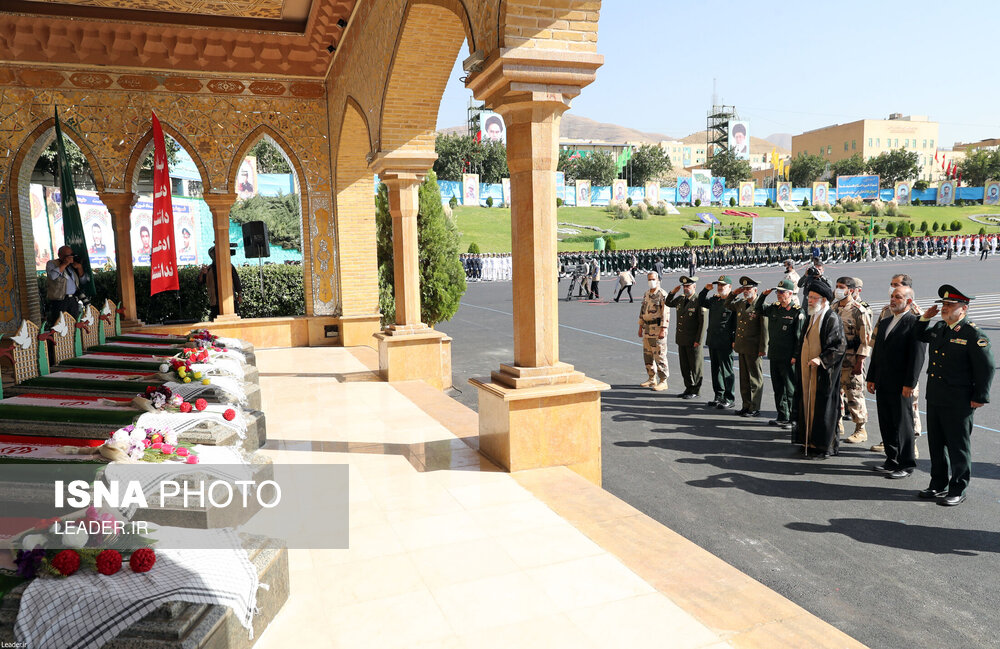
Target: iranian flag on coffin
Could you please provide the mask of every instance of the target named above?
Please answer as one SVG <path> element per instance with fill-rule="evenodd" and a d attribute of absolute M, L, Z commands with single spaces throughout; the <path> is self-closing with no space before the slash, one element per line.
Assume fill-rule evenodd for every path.
<path fill-rule="evenodd" d="M 69 395 L 58 395 L 38 393 L 31 393 L 12 397 L 3 400 L 3 405 L 22 405 L 37 406 L 49 408 L 81 408 L 91 410 L 99 410 L 120 411 L 128 409 L 134 409 L 131 404 L 132 397 L 108 397 Z"/>

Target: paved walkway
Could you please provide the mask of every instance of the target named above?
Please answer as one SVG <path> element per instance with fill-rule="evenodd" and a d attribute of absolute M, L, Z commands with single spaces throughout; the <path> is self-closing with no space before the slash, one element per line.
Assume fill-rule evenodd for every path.
<path fill-rule="evenodd" d="M 564 647 L 585 648 L 862 647 L 857 642 L 569 470 L 560 467 L 507 475 L 476 451 L 476 413 L 420 382 L 382 384 L 372 372 L 378 357 L 371 349 L 302 348 L 256 351 L 269 438 L 265 453 L 281 463 L 345 463 L 350 465 L 350 550 L 291 550 L 291 597 L 255 647 L 413 648 Z"/>

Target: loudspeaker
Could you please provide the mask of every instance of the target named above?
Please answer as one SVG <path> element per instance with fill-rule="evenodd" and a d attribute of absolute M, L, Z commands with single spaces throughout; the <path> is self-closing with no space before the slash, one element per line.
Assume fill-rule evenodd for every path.
<path fill-rule="evenodd" d="M 253 221 L 242 224 L 242 231 L 244 246 L 244 253 L 246 258 L 261 258 L 270 256 L 269 240 L 269 236 L 266 224 L 262 221 Z"/>

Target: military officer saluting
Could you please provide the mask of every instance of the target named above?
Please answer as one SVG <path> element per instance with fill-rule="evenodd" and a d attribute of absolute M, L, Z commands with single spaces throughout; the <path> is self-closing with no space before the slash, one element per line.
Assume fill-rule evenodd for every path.
<path fill-rule="evenodd" d="M 702 347 L 707 321 L 698 297 L 695 293 L 695 286 L 699 277 L 680 276 L 680 285 L 672 289 L 666 302 L 667 306 L 676 309 L 677 317 L 675 337 L 680 361 L 680 369 L 686 390 L 679 396 L 684 399 L 692 399 L 699 395 L 703 378 L 703 358 Z M 676 293 L 683 288 L 680 296 Z"/>
<path fill-rule="evenodd" d="M 971 433 L 975 410 L 988 403 L 994 368 L 990 340 L 982 330 L 968 320 L 969 301 L 975 298 L 966 295 L 953 286 L 945 284 L 939 288 L 941 321 L 931 325 L 930 321 L 940 310 L 936 304 L 925 311 L 914 328 L 918 340 L 928 343 L 927 355 L 928 361 L 926 389 L 928 442 L 931 460 L 931 478 L 929 487 L 918 493 L 921 498 L 940 498 L 938 505 L 955 506 L 964 501 L 971 474 Z"/>
<path fill-rule="evenodd" d="M 643 340 L 643 358 L 649 378 L 640 385 L 658 391 L 666 390 L 669 373 L 667 362 L 667 342 L 666 337 L 669 321 L 669 312 L 666 305 L 667 294 L 659 285 L 659 275 L 654 270 L 647 274 L 649 289 L 644 293 L 640 312 L 638 336 Z"/>
<path fill-rule="evenodd" d="M 802 343 L 802 339 L 808 319 L 795 299 L 796 282 L 787 278 L 780 281 L 776 288 L 766 290 L 756 302 L 755 310 L 761 318 L 767 316 L 768 344 L 768 354 L 777 415 L 769 424 L 786 429 L 790 429 L 798 414 L 794 411 L 796 403 L 797 370 L 795 360 Z M 777 302 L 765 306 L 766 297 L 773 291 L 777 292 Z"/>
<path fill-rule="evenodd" d="M 747 276 L 742 276 L 740 280 L 740 288 L 735 290 L 726 300 L 726 307 L 736 313 L 736 328 L 733 348 L 739 356 L 740 386 L 742 407 L 736 414 L 746 417 L 759 417 L 763 390 L 762 358 L 767 354 L 768 340 L 768 331 L 764 324 L 764 319 L 753 309 L 757 296 L 758 282 Z"/>
<path fill-rule="evenodd" d="M 709 352 L 714 398 L 705 405 L 722 409 L 734 407 L 734 380 L 732 352 L 735 333 L 734 313 L 726 307 L 726 300 L 731 292 L 732 279 L 727 275 L 723 275 L 715 282 L 708 283 L 699 294 L 699 304 L 708 311 L 708 322 L 706 342 Z M 714 284 L 716 288 L 715 295 L 708 295 Z"/>

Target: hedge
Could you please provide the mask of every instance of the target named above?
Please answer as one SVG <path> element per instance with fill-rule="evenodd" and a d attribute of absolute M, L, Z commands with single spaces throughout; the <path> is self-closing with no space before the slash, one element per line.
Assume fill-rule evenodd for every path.
<path fill-rule="evenodd" d="M 577 235 L 559 239 L 559 242 L 566 243 L 584 243 L 589 242 L 591 243 L 599 237 L 610 239 L 622 240 L 630 237 L 630 233 L 626 232 L 610 234 L 606 233 L 595 233 L 591 234 Z"/>
<path fill-rule="evenodd" d="M 271 265 L 262 266 L 264 294 L 262 299 L 259 272 L 257 266 L 245 265 L 236 267 L 242 286 L 242 301 L 237 307 L 237 315 L 247 318 L 303 315 L 305 311 L 302 265 Z M 202 268 L 198 266 L 186 266 L 178 269 L 180 292 L 161 293 L 153 297 L 149 295 L 149 267 L 135 267 L 134 272 L 138 318 L 150 325 L 168 320 L 205 321 L 210 314 L 206 288 L 196 282 Z M 118 301 L 117 272 L 113 270 L 94 270 L 96 294 L 95 305 L 103 304 L 106 298 Z M 43 316 L 48 309 L 45 293 L 45 273 L 38 273 L 39 298 Z"/>

